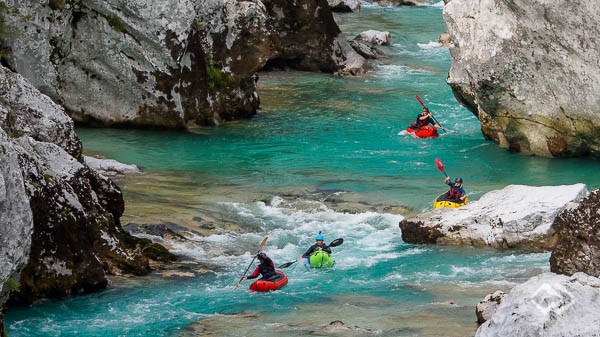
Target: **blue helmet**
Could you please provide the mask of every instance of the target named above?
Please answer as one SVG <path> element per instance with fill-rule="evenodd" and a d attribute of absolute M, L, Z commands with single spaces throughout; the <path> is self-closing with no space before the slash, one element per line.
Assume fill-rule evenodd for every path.
<path fill-rule="evenodd" d="M 320 234 L 316 236 L 316 241 L 323 241 L 324 239 L 323 235 Z"/>

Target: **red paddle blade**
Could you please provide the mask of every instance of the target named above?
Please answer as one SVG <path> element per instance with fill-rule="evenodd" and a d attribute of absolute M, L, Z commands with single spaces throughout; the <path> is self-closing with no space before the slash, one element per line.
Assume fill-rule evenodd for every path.
<path fill-rule="evenodd" d="M 440 159 L 438 158 L 436 158 L 435 163 L 439 170 L 445 173 L 443 165 Z"/>
<path fill-rule="evenodd" d="M 425 107 L 424 103 L 422 101 L 417 94 L 416 97 L 417 99 L 423 107 Z"/>

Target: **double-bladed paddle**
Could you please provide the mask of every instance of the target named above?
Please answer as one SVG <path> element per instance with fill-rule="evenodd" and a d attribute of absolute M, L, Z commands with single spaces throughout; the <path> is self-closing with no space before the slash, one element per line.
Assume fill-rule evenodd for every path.
<path fill-rule="evenodd" d="M 431 115 L 431 116 L 436 123 L 441 126 L 441 125 L 437 119 L 433 116 L 433 112 L 430 111 Z M 424 108 L 426 107 L 418 95 L 416 95 L 416 97 L 417 99 Z M 442 131 L 446 132 L 447 131 L 443 128 L 442 127 Z"/>
<path fill-rule="evenodd" d="M 257 252 L 252 260 L 252 261 L 240 279 L 240 280 L 234 289 L 234 290 L 238 288 L 241 283 L 241 282 L 248 271 L 252 265 L 254 261 L 258 255 L 260 253 L 268 238 L 269 237 L 265 237 L 259 247 Z"/>
<path fill-rule="evenodd" d="M 344 241 L 343 238 L 339 238 L 333 241 L 328 245 L 330 248 L 340 246 L 343 242 Z M 286 268 L 292 265 L 297 262 L 299 261 L 297 260 L 294 261 L 286 263 L 283 264 L 278 267 L 280 269 Z"/>

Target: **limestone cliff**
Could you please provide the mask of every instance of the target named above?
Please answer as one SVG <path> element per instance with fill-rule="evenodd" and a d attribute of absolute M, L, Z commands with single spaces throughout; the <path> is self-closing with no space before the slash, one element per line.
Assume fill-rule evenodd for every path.
<path fill-rule="evenodd" d="M 557 244 L 553 251 L 550 259 L 551 271 L 560 274 L 571 275 L 577 272 L 584 272 L 589 275 L 600 277 L 600 190 L 596 190 L 576 206 L 566 209 L 558 215 L 555 221 L 554 226 L 558 236 Z"/>
<path fill-rule="evenodd" d="M 149 263 L 142 251 L 150 244 L 147 240 L 135 239 L 121 229 L 119 219 L 125 207 L 120 189 L 109 179 L 101 175 L 83 163 L 81 143 L 74 133 L 72 120 L 64 114 L 64 110 L 38 91 L 21 76 L 0 66 L 0 173 L 3 177 L 0 187 L 0 209 L 3 215 L 0 240 L 2 252 L 1 263 L 7 258 L 9 268 L 0 270 L 5 285 L 8 277 L 17 281 L 11 282 L 13 290 L 20 289 L 11 293 L 11 303 L 30 303 L 36 299 L 48 297 L 53 298 L 101 289 L 107 285 L 106 275 L 125 273 L 143 275 L 149 271 Z M 3 286 L 1 294 L 6 294 Z"/>
<path fill-rule="evenodd" d="M 470 110 L 479 118 L 483 135 L 486 139 L 496 141 L 503 147 L 512 151 L 549 157 L 562 157 L 591 155 L 600 156 L 600 98 L 597 94 L 600 90 L 600 20 L 600 7 L 597 0 L 568 1 L 518 0 L 452 0 L 444 7 L 444 17 L 452 43 L 450 47 L 452 65 L 447 81 L 452 88 L 458 101 Z"/>
<path fill-rule="evenodd" d="M 269 61 L 304 70 L 317 70 L 341 74 L 360 74 L 369 68 L 368 63 L 351 48 L 335 22 L 326 0 L 312 0 L 293 2 L 278 0 L 239 1 L 235 0 L 180 0 L 174 1 L 126 0 L 62 0 L 40 1 L 2 0 L 8 9 L 5 17 L 8 27 L 18 30 L 18 35 L 3 39 L 0 45 L 6 64 L 29 80 L 34 86 L 63 106 L 75 121 L 103 125 L 182 128 L 210 124 L 251 116 L 257 110 L 259 99 L 256 90 L 256 73 Z"/>

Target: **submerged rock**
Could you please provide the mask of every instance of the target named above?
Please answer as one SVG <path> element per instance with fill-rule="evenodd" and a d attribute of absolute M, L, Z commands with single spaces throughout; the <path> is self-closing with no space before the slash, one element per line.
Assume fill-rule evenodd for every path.
<path fill-rule="evenodd" d="M 482 301 L 477 304 L 476 308 L 476 312 L 477 320 L 478 324 L 482 324 L 488 320 L 489 320 L 491 316 L 495 313 L 502 300 L 505 295 L 504 291 L 498 291 L 487 295 Z"/>
<path fill-rule="evenodd" d="M 124 164 L 112 159 L 89 157 L 91 156 L 84 156 L 84 160 L 86 165 L 107 176 L 110 176 L 118 174 L 130 174 L 141 173 L 141 171 L 136 165 L 132 164 Z"/>
<path fill-rule="evenodd" d="M 391 39 L 391 34 L 386 31 L 386 32 L 374 30 L 369 30 L 359 33 L 354 39 L 354 40 L 366 42 L 374 46 L 391 45 L 392 40 Z"/>
<path fill-rule="evenodd" d="M 349 43 L 356 52 L 363 57 L 370 59 L 375 59 L 384 55 L 379 49 L 370 43 L 364 41 L 356 40 L 350 40 Z"/>
<path fill-rule="evenodd" d="M 218 124 L 224 121 L 248 117 L 254 114 L 260 103 L 256 89 L 257 73 L 268 62 L 285 64 L 294 69 L 329 72 L 344 75 L 359 75 L 370 69 L 369 63 L 351 48 L 337 26 L 326 0 L 309 0 L 300 2 L 215 0 L 201 1 L 183 0 L 166 3 L 147 0 L 83 1 L 38 2 L 5 0 L 9 10 L 5 15 L 6 26 L 20 30 L 18 36 L 0 40 L 0 48 L 6 56 L 4 60 L 37 88 L 65 107 L 67 112 L 77 121 L 90 124 L 149 127 L 192 128 L 200 124 Z"/>
<path fill-rule="evenodd" d="M 8 133 L 10 137 L 2 138 L 2 164 L 14 166 L 13 177 L 19 174 L 23 177 L 20 191 L 11 183 L 12 194 L 6 196 L 12 204 L 24 198 L 27 202 L 34 231 L 14 249 L 14 254 L 20 254 L 18 249 L 27 249 L 29 239 L 31 246 L 28 263 L 20 273 L 19 291 L 11 293 L 11 303 L 28 304 L 38 299 L 47 297 L 54 298 L 82 292 L 88 292 L 104 288 L 107 284 L 106 273 L 143 275 L 149 271 L 148 259 L 143 255 L 142 249 L 151 242 L 132 237 L 121 228 L 119 220 L 124 208 L 124 204 L 121 192 L 115 184 L 84 164 L 81 152 L 81 143 L 74 133 L 72 121 L 64 113 L 63 109 L 55 104 L 46 96 L 41 94 L 19 75 L 0 67 L 0 127 L 4 136 Z M 21 208 L 17 207 L 13 210 L 21 213 L 20 217 L 24 223 L 21 231 L 27 232 L 27 213 Z"/>
<path fill-rule="evenodd" d="M 558 238 L 557 244 L 553 251 L 550 259 L 551 271 L 560 274 L 571 275 L 577 272 L 584 272 L 589 275 L 600 277 L 600 190 L 597 190 L 592 193 L 580 203 L 564 210 L 558 215 L 554 223 L 553 227 L 557 234 Z"/>
<path fill-rule="evenodd" d="M 352 325 L 348 325 L 343 322 L 338 320 L 332 322 L 327 326 L 321 329 L 317 330 L 312 333 L 313 335 L 324 336 L 339 336 L 337 335 L 346 336 L 372 334 L 378 334 L 382 332 L 378 330 L 370 328 L 364 328 L 357 326 Z"/>
<path fill-rule="evenodd" d="M 483 195 L 480 200 L 471 202 L 465 206 L 458 208 L 438 208 L 400 222 L 403 241 L 410 243 L 430 243 L 537 249 L 543 250 L 552 249 L 556 243 L 556 234 L 552 226 L 556 216 L 570 203 L 580 201 L 588 195 L 586 185 L 582 184 L 538 187 L 519 185 L 510 185 L 502 189 L 489 192 Z"/>
<path fill-rule="evenodd" d="M 446 32 L 444 32 L 439 36 L 438 41 L 441 45 L 445 47 L 449 47 L 452 42 L 450 35 Z"/>
<path fill-rule="evenodd" d="M 534 0 L 452 0 L 444 7 L 444 19 L 453 43 L 450 49 L 452 64 L 447 81 L 452 88 L 458 101 L 474 113 L 480 120 L 482 133 L 486 139 L 498 142 L 500 146 L 511 151 L 550 157 L 564 157 L 589 155 L 600 156 L 600 104 L 597 94 L 600 90 L 600 41 L 594 37 L 600 35 L 600 8 L 596 0 L 569 1 L 565 0 L 550 1 Z"/>
<path fill-rule="evenodd" d="M 551 273 L 545 273 L 532 278 L 526 282 L 513 288 L 510 293 L 504 296 L 500 304 L 489 320 L 480 326 L 476 333 L 475 337 L 502 336 L 520 337 L 571 336 L 600 336 L 600 328 L 600 279 L 581 273 L 577 273 L 570 277 Z"/>
<path fill-rule="evenodd" d="M 327 0 L 328 3 L 332 11 L 337 12 L 359 12 L 361 8 L 360 4 L 360 0 Z"/>
<path fill-rule="evenodd" d="M 381 5 L 405 6 L 411 6 L 426 5 L 431 4 L 431 1 L 427 0 L 375 0 L 373 1 Z"/>

